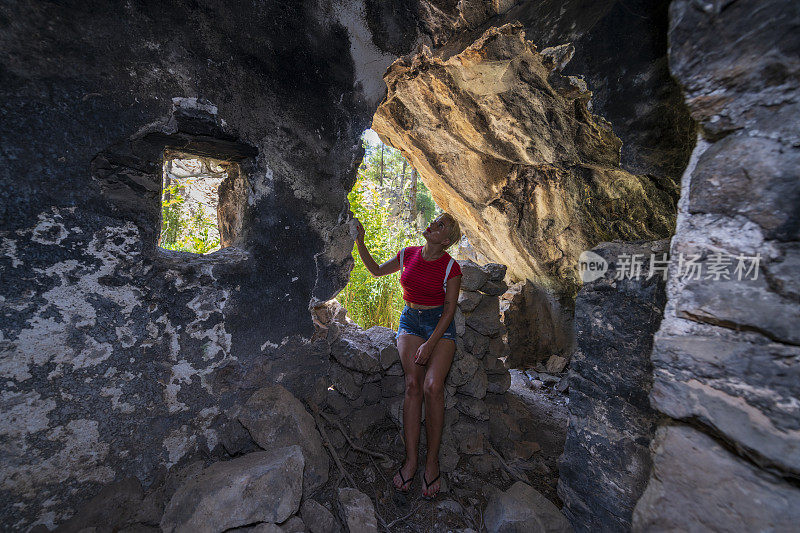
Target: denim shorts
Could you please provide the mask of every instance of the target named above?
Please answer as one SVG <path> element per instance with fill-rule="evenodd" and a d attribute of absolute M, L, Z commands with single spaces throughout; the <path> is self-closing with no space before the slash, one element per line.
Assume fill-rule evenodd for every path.
<path fill-rule="evenodd" d="M 430 337 L 438 324 L 445 306 L 441 306 L 430 309 L 415 309 L 406 305 L 403 310 L 400 317 L 398 331 L 396 338 L 404 334 L 410 334 L 418 336 L 426 340 Z M 456 333 L 455 322 L 453 319 L 441 338 L 456 340 Z"/>

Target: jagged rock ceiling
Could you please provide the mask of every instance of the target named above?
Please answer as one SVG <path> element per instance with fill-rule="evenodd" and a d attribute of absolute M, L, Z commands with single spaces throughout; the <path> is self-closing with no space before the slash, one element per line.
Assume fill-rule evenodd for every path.
<path fill-rule="evenodd" d="M 534 280 L 549 288 L 572 291 L 577 285 L 577 260 L 580 252 L 602 241 L 664 238 L 670 235 L 674 225 L 675 203 L 678 191 L 676 183 L 630 173 L 620 167 L 621 142 L 605 119 L 591 112 L 590 93 L 582 79 L 558 73 L 570 54 L 570 47 L 539 52 L 518 23 L 490 29 L 463 51 L 448 58 L 437 57 L 426 46 L 416 54 L 397 60 L 384 76 L 389 90 L 371 125 L 384 141 L 400 149 L 418 170 L 441 207 L 457 216 L 473 244 L 488 256 L 508 265 L 513 278 Z"/>

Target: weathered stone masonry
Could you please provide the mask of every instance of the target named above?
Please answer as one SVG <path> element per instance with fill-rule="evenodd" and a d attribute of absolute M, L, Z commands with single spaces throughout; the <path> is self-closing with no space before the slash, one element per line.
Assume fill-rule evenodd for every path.
<path fill-rule="evenodd" d="M 389 60 L 368 39 L 360 44 L 350 34 L 369 31 L 356 3 L 338 12 L 314 2 L 267 4 L 246 1 L 200 6 L 173 1 L 143 5 L 7 3 L 0 9 L 2 74 L 0 136 L 0 229 L 0 373 L 2 393 L 0 514 L 10 529 L 62 522 L 76 505 L 116 478 L 136 476 L 147 486 L 160 471 L 200 451 L 220 450 L 220 429 L 229 423 L 224 413 L 265 382 L 280 382 L 302 398 L 312 393 L 316 378 L 328 374 L 328 357 L 316 353 L 308 340 L 314 331 L 307 307 L 312 299 L 328 300 L 345 284 L 352 260 L 345 195 L 360 156 L 360 137 L 381 95 L 380 75 Z M 240 162 L 249 188 L 240 243 L 211 256 L 197 257 L 157 250 L 162 152 L 166 147 Z M 367 84 L 367 67 L 377 69 L 376 84 Z"/>

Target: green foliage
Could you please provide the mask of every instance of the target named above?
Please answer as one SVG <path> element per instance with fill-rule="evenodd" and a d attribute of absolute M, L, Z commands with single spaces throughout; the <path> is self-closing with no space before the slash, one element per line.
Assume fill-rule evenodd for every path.
<path fill-rule="evenodd" d="M 412 167 L 406 163 L 406 175 L 403 179 L 403 158 L 399 151 L 384 145 L 383 150 L 383 179 L 381 180 L 380 163 L 381 159 L 380 146 L 364 141 L 366 153 L 355 184 L 348 196 L 352 212 L 362 223 L 365 229 L 365 244 L 378 265 L 390 259 L 403 247 L 424 244 L 411 208 L 416 207 L 428 223 L 436 216 L 438 208 L 420 179 L 417 183 L 416 205 L 412 201 Z M 346 307 L 349 317 L 365 329 L 377 325 L 396 329 L 403 305 L 402 290 L 399 281 L 399 273 L 373 278 L 363 263 L 354 246 L 353 254 L 355 265 L 348 284 L 336 298 Z"/>
<path fill-rule="evenodd" d="M 186 198 L 181 194 L 181 187 L 176 181 L 165 187 L 162 199 L 162 228 L 159 245 L 163 248 L 200 254 L 205 254 L 219 249 L 220 245 L 219 233 L 216 227 L 216 220 L 209 218 L 202 208 L 187 208 Z M 184 184 L 192 184 L 188 179 Z"/>
<path fill-rule="evenodd" d="M 442 213 L 442 211 L 435 203 L 427 188 L 420 182 L 422 190 L 418 190 L 417 195 L 417 207 L 424 220 L 426 226 L 430 224 L 436 217 Z"/>

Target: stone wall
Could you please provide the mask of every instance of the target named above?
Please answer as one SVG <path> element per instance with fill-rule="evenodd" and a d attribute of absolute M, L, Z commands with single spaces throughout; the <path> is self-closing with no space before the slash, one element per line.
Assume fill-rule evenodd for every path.
<path fill-rule="evenodd" d="M 672 257 L 667 306 L 653 349 L 654 383 L 650 400 L 656 409 L 676 420 L 660 428 L 653 444 L 654 469 L 645 492 L 635 508 L 633 531 L 712 529 L 718 531 L 762 530 L 787 531 L 797 528 L 800 467 L 800 351 L 797 325 L 800 321 L 800 292 L 796 281 L 800 255 L 800 165 L 800 124 L 797 119 L 800 102 L 800 4 L 788 1 L 697 3 L 679 0 L 671 5 L 670 68 L 685 90 L 686 101 L 694 117 L 702 125 L 701 136 L 684 177 L 677 227 L 671 250 Z M 673 259 L 681 254 L 702 265 L 702 279 L 695 279 Z M 735 270 L 740 257 L 749 258 L 761 255 L 756 269 L 739 277 Z M 728 279 L 707 276 L 723 257 L 728 257 Z"/>
<path fill-rule="evenodd" d="M 503 339 L 499 311 L 499 295 L 507 289 L 503 281 L 505 267 L 498 264 L 479 266 L 467 260 L 459 262 L 463 272 L 462 290 L 455 319 L 458 337 L 455 357 L 445 384 L 445 423 L 440 456 L 440 467 L 443 472 L 453 472 L 461 457 L 489 455 L 491 446 L 512 457 L 524 456 L 526 452 L 523 436 L 513 418 L 503 414 L 503 396 L 510 386 L 511 377 L 504 363 L 497 358 L 507 356 L 507 347 Z M 332 390 L 328 391 L 325 404 L 346 423 L 354 436 L 361 437 L 369 427 L 387 417 L 402 429 L 402 410 L 405 386 L 403 372 L 394 338 L 395 332 L 387 328 L 376 326 L 365 331 L 345 321 L 337 305 L 319 307 L 321 331 L 330 347 L 332 360 L 331 377 Z M 534 442 L 528 442 L 527 459 L 539 446 Z"/>
<path fill-rule="evenodd" d="M 243 403 L 254 389 L 277 380 L 301 398 L 312 394 L 329 371 L 328 357 L 308 341 L 314 331 L 308 302 L 329 300 L 346 284 L 352 263 L 346 197 L 362 153 L 360 138 L 385 90 L 380 76 L 394 57 L 373 44 L 361 2 L 315 2 L 264 3 L 245 0 L 215 4 L 171 0 L 157 3 L 66 3 L 4 2 L 0 10 L 0 115 L 0 250 L 0 376 L 2 383 L 0 433 L 0 517 L 8 530 L 61 522 L 104 484 L 131 475 L 150 485 L 159 470 L 180 463 L 196 452 L 219 449 L 229 408 Z M 155 246 L 159 229 L 162 155 L 168 149 L 240 163 L 248 194 L 235 198 L 242 218 L 238 245 L 204 257 L 161 251 Z"/>
<path fill-rule="evenodd" d="M 654 332 L 658 329 L 666 300 L 664 275 L 650 270 L 651 253 L 661 261 L 668 249 L 668 242 L 663 240 L 646 243 L 605 243 L 591 250 L 607 261 L 610 267 L 603 277 L 584 284 L 575 302 L 575 320 L 577 348 L 572 358 L 569 379 L 569 426 L 563 454 L 560 459 L 558 493 L 564 504 L 564 512 L 577 532 L 630 531 L 633 509 L 647 482 L 652 466 L 649 445 L 661 416 L 650 407 L 648 397 L 652 384 L 652 366 L 650 360 Z M 619 264 L 636 253 L 643 259 L 641 275 L 634 277 Z"/>

